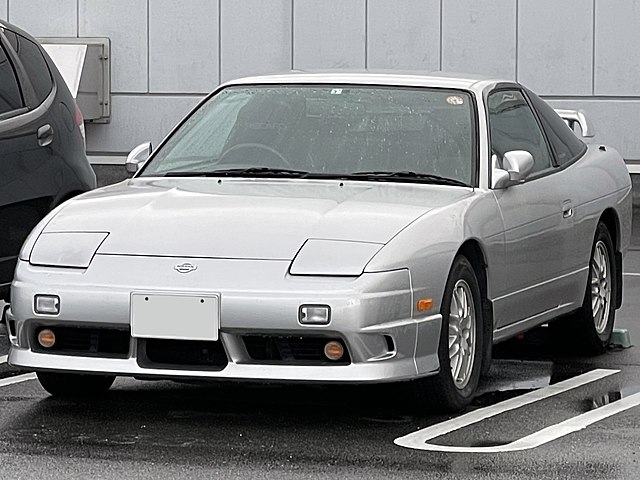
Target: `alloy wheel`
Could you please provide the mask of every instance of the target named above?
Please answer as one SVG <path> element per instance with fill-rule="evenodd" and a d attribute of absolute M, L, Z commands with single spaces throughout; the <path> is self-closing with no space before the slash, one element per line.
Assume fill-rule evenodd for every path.
<path fill-rule="evenodd" d="M 476 315 L 473 295 L 470 287 L 465 280 L 460 279 L 456 282 L 452 294 L 449 314 L 448 337 L 450 367 L 455 386 L 459 389 L 465 388 L 468 383 L 472 373 L 476 351 Z"/>
<path fill-rule="evenodd" d="M 610 265 L 610 261 L 606 244 L 600 239 L 595 246 L 593 256 L 591 263 L 591 302 L 593 319 L 596 330 L 598 334 L 602 334 L 606 331 L 609 316 L 611 296 Z"/>

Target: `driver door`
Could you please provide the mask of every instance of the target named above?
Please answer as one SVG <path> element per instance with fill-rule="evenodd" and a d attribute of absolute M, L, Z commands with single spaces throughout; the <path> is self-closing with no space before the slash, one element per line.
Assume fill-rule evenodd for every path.
<path fill-rule="evenodd" d="M 494 191 L 504 221 L 504 234 L 505 276 L 502 290 L 493 301 L 497 328 L 542 315 L 557 308 L 562 303 L 562 277 L 567 268 L 567 254 L 572 244 L 573 220 L 569 186 L 563 184 L 563 178 L 554 166 L 548 144 L 536 118 L 523 93 L 517 89 L 495 91 L 488 96 L 488 115 L 492 152 L 499 164 L 505 152 L 524 149 L 533 155 L 534 169 L 523 183 Z"/>

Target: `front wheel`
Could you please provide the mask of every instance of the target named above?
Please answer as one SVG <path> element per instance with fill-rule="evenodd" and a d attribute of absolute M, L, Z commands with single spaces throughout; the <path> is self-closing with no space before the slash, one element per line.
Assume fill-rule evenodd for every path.
<path fill-rule="evenodd" d="M 54 396 L 63 397 L 75 397 L 82 398 L 98 396 L 108 391 L 115 380 L 115 376 L 90 375 L 50 372 L 37 372 L 38 379 L 42 387 L 49 393 Z"/>
<path fill-rule="evenodd" d="M 439 342 L 438 353 L 440 368 L 437 375 L 416 381 L 415 385 L 419 400 L 443 411 L 459 411 L 470 403 L 479 383 L 483 357 L 484 333 L 483 313 L 479 286 L 477 278 L 472 266 L 464 256 L 458 256 L 455 260 L 446 285 L 441 309 L 442 317 L 442 325 Z"/>

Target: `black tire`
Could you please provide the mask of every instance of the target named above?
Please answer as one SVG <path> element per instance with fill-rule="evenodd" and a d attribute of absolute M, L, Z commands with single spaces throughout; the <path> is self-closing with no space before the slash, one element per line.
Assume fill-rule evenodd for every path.
<path fill-rule="evenodd" d="M 554 323 L 556 340 L 566 342 L 566 338 L 574 338 L 571 342 L 574 350 L 577 354 L 596 355 L 603 353 L 610 343 L 615 320 L 615 303 L 619 286 L 618 281 L 618 276 L 613 243 L 608 229 L 604 223 L 600 222 L 597 227 L 591 251 L 589 265 L 589 272 L 585 289 L 585 294 L 581 308 L 567 318 Z M 599 308 L 606 308 L 606 312 L 600 323 L 596 315 L 598 308 L 594 313 L 592 286 L 593 279 L 598 276 L 593 272 L 596 267 L 595 256 L 598 251 L 606 257 L 608 284 L 609 291 L 605 306 L 600 305 Z M 601 282 L 597 288 L 602 289 Z"/>
<path fill-rule="evenodd" d="M 115 380 L 115 376 L 89 375 L 66 373 L 44 372 L 37 372 L 38 379 L 42 387 L 49 393 L 54 396 L 83 398 L 94 397 L 102 394 L 109 390 Z"/>
<path fill-rule="evenodd" d="M 458 412 L 470 404 L 477 389 L 482 369 L 485 344 L 484 340 L 485 332 L 484 317 L 478 280 L 471 264 L 464 256 L 458 256 L 454 261 L 445 289 L 441 308 L 442 322 L 438 351 L 440 367 L 438 374 L 413 382 L 419 404 L 438 411 L 449 412 Z M 473 309 L 474 314 L 473 351 L 472 360 L 468 362 L 469 372 L 464 382 L 456 382 L 453 375 L 449 352 L 450 311 L 455 288 L 467 288 L 473 303 L 468 310 Z"/>

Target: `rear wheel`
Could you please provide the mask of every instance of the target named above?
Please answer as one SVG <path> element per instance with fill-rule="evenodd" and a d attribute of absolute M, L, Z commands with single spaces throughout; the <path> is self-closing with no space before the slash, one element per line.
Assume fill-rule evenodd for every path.
<path fill-rule="evenodd" d="M 89 375 L 49 372 L 37 372 L 37 376 L 40 383 L 45 390 L 53 396 L 68 397 L 90 397 L 97 396 L 104 393 L 109 390 L 115 380 L 115 376 Z"/>
<path fill-rule="evenodd" d="M 484 335 L 483 313 L 478 281 L 472 266 L 464 256 L 458 256 L 455 260 L 446 285 L 441 309 L 442 317 L 442 325 L 439 343 L 438 354 L 440 369 L 437 375 L 416 381 L 415 386 L 420 400 L 441 411 L 459 411 L 470 403 L 477 388 L 481 372 L 483 355 Z"/>
<path fill-rule="evenodd" d="M 590 268 L 582 307 L 567 322 L 565 330 L 576 338 L 576 345 L 581 353 L 590 354 L 599 354 L 605 351 L 610 342 L 615 319 L 615 309 L 613 303 L 615 301 L 618 285 L 613 243 L 608 229 L 604 223 L 600 222 L 597 228 L 591 252 Z"/>

